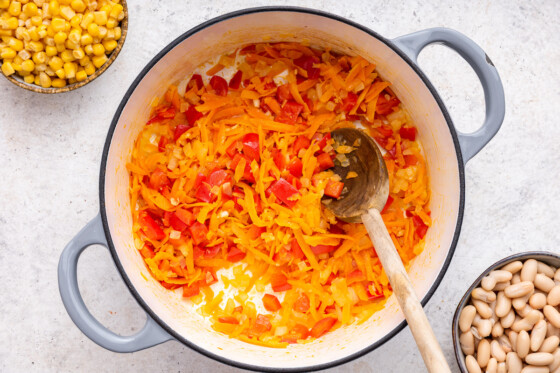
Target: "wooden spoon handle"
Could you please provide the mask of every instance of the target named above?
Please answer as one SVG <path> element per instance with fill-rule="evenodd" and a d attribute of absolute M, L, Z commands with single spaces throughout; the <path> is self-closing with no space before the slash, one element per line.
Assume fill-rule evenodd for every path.
<path fill-rule="evenodd" d="M 422 356 L 425 364 L 429 372 L 451 372 L 438 342 L 414 290 L 398 253 L 385 226 L 379 211 L 375 209 L 371 209 L 366 213 L 361 216 L 363 222 L 375 247 L 376 252 L 383 266 L 395 294 L 403 312 Z"/>

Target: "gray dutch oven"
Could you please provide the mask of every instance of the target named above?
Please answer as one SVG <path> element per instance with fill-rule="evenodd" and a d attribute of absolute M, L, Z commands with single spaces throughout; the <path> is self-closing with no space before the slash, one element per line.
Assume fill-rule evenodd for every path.
<path fill-rule="evenodd" d="M 193 311 L 191 304 L 182 300 L 181 296 L 165 289 L 151 277 L 134 245 L 131 230 L 132 224 L 128 191 L 129 179 L 125 165 L 130 156 L 134 140 L 148 118 L 152 97 L 163 94 L 168 86 L 184 78 L 196 67 L 210 58 L 230 51 L 248 43 L 267 41 L 308 41 L 312 44 L 353 55 L 357 54 L 375 62 L 381 76 L 392 83 L 392 88 L 402 101 L 418 129 L 418 136 L 424 148 L 432 190 L 431 205 L 433 224 L 427 235 L 425 250 L 413 261 L 409 273 L 418 295 L 425 305 L 444 276 L 457 243 L 463 215 L 465 190 L 464 164 L 486 145 L 499 129 L 503 121 L 505 109 L 503 88 L 497 71 L 484 51 L 467 37 L 455 31 L 441 28 L 429 29 L 389 40 L 362 26 L 340 17 L 315 10 L 290 7 L 265 7 L 238 11 L 211 20 L 187 32 L 165 47 L 141 72 L 127 92 L 114 116 L 103 152 L 100 176 L 100 213 L 64 248 L 59 265 L 59 286 L 62 299 L 71 318 L 84 334 L 104 348 L 118 352 L 134 352 L 174 339 L 211 358 L 233 366 L 262 371 L 287 371 L 323 369 L 347 362 L 373 350 L 398 333 L 406 324 L 394 297 L 390 297 L 384 309 L 362 324 L 345 326 L 311 343 L 275 349 L 251 345 L 212 331 L 209 322 Z M 147 322 L 141 331 L 131 336 L 120 336 L 106 329 L 88 311 L 80 295 L 77 283 L 77 261 L 84 249 L 93 244 L 101 244 L 108 248 L 121 275 L 134 297 L 147 314 Z M 473 133 L 467 134 L 456 131 L 442 100 L 430 82 L 417 65 L 417 56 L 424 47 L 434 43 L 442 43 L 459 53 L 472 67 L 481 81 L 485 96 L 486 118 L 481 128 Z"/>

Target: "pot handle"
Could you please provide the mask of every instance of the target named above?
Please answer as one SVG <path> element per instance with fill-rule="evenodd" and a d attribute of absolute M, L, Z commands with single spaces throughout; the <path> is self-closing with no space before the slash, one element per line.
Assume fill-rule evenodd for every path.
<path fill-rule="evenodd" d="M 428 45 L 435 43 L 440 43 L 452 49 L 468 62 L 478 76 L 484 91 L 486 111 L 485 121 L 479 129 L 472 133 L 467 134 L 457 131 L 463 159 L 465 164 L 475 155 L 491 140 L 501 127 L 505 114 L 505 106 L 504 89 L 497 70 L 488 56 L 476 43 L 464 35 L 452 29 L 440 28 L 432 28 L 399 37 L 393 40 L 394 44 L 416 63 L 419 53 Z"/>
<path fill-rule="evenodd" d="M 80 294 L 77 279 L 77 263 L 82 252 L 91 245 L 98 244 L 108 247 L 100 214 L 90 221 L 67 245 L 61 255 L 58 267 L 58 279 L 60 294 L 65 307 L 72 320 L 85 335 L 100 346 L 115 352 L 133 352 L 148 348 L 172 339 L 170 335 L 166 332 L 148 315 L 144 327 L 137 333 L 131 336 L 121 336 L 112 332 L 96 320 L 88 310 Z"/>

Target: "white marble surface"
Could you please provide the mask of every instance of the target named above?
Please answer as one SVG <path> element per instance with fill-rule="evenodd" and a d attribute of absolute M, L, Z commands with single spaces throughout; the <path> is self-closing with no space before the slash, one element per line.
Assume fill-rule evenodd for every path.
<path fill-rule="evenodd" d="M 133 354 L 116 354 L 100 348 L 83 335 L 71 321 L 60 300 L 57 284 L 57 263 L 62 248 L 98 211 L 98 176 L 101 153 L 110 121 L 125 91 L 141 69 L 159 50 L 183 32 L 204 21 L 229 11 L 272 3 L 257 0 L 203 1 L 129 0 L 130 26 L 129 35 L 120 56 L 107 72 L 92 84 L 68 94 L 49 96 L 27 92 L 0 78 L 0 152 L 2 180 L 0 184 L 0 281 L 3 295 L 0 304 L 0 372 L 197 372 L 202 371 L 231 372 L 236 370 L 204 357 L 175 341 Z M 300 1 L 277 0 L 276 4 L 308 6 L 341 15 L 369 27 L 390 38 L 434 26 L 450 27 L 468 35 L 486 50 L 500 72 L 506 92 L 507 112 L 503 127 L 493 141 L 469 163 L 466 172 L 466 208 L 461 237 L 449 270 L 426 310 L 453 370 L 458 370 L 452 350 L 450 325 L 455 306 L 465 290 L 480 272 L 496 260 L 512 253 L 528 250 L 546 250 L 559 252 L 558 212 L 560 208 L 557 189 L 560 184 L 560 127 L 558 123 L 560 96 L 560 1 L 466 1 L 462 3 L 442 1 Z M 106 250 L 100 246 L 86 251 L 79 264 L 79 278 L 83 297 L 95 316 L 117 333 L 130 334 L 144 323 L 144 315 L 125 287 Z M 458 56 L 442 47 L 428 47 L 421 56 L 420 64 L 438 88 L 459 128 L 473 131 L 482 121 L 484 113 L 481 88 L 474 74 Z M 353 362 L 330 370 L 334 372 L 421 372 L 424 368 L 408 327 L 379 349 Z"/>

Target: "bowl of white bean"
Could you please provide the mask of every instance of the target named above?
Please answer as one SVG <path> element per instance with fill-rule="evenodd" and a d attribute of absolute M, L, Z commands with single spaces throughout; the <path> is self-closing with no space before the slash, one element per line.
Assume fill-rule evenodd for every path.
<path fill-rule="evenodd" d="M 526 252 L 510 256 L 497 262 L 484 271 L 469 288 L 459 303 L 453 319 L 453 343 L 458 364 L 461 371 L 471 373 L 485 372 L 492 373 L 537 373 L 560 372 L 560 256 L 549 252 Z"/>

